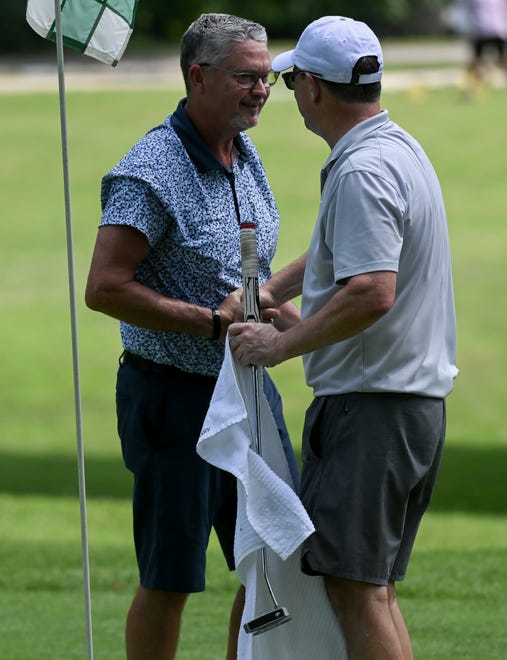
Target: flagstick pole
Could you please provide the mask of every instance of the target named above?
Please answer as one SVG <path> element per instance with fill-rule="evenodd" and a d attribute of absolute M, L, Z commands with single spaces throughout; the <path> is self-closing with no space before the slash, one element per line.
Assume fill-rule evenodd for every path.
<path fill-rule="evenodd" d="M 74 259 L 70 186 L 67 133 L 63 38 L 60 0 L 55 0 L 55 19 L 60 111 L 63 174 L 65 205 L 68 270 L 73 366 L 76 432 L 81 528 L 83 578 L 84 582 L 84 593 L 88 660 L 93 660 L 93 646 L 91 600 L 86 501 L 86 490 L 82 425 L 81 394 L 79 368 L 76 303 L 74 271 Z"/>

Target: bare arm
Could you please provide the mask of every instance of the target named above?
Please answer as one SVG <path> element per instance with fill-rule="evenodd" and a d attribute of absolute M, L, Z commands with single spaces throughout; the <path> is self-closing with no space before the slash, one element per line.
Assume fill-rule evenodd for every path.
<path fill-rule="evenodd" d="M 380 271 L 356 276 L 351 278 L 345 286 L 338 291 L 321 310 L 282 333 L 271 326 L 250 324 L 232 324 L 229 329 L 231 336 L 231 347 L 236 358 L 244 365 L 255 364 L 274 365 L 291 358 L 352 337 L 367 328 L 389 311 L 394 301 L 396 285 L 396 273 L 388 271 Z"/>
<path fill-rule="evenodd" d="M 300 322 L 300 312 L 298 307 L 290 301 L 301 294 L 304 272 L 306 264 L 306 254 L 299 258 L 275 274 L 260 288 L 259 295 L 262 318 L 266 321 L 272 320 L 277 330 L 284 331 Z"/>
<path fill-rule="evenodd" d="M 205 337 L 211 337 L 213 327 L 211 309 L 164 296 L 135 280 L 136 272 L 139 266 L 148 253 L 149 245 L 146 238 L 141 232 L 126 226 L 104 226 L 99 228 L 87 283 L 85 298 L 87 306 L 92 309 L 140 327 L 163 331 L 184 332 Z M 222 317 L 222 339 L 224 338 L 227 326 L 233 320 L 235 307 L 240 304 L 238 294 L 231 294 L 220 306 Z"/>
<path fill-rule="evenodd" d="M 296 305 L 289 301 L 281 306 L 278 311 L 278 315 L 273 322 L 276 329 L 282 332 L 287 330 L 300 322 L 301 318 L 299 309 Z"/>
<path fill-rule="evenodd" d="M 280 306 L 301 294 L 304 273 L 306 265 L 307 252 L 293 262 L 279 271 L 266 282 L 261 289 L 261 307 L 262 305 L 262 297 L 263 291 L 267 301 L 271 297 L 272 301 L 275 306 Z"/>

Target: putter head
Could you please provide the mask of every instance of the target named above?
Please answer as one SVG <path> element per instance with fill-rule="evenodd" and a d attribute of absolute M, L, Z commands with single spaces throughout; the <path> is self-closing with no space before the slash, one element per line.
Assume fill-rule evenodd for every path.
<path fill-rule="evenodd" d="M 244 630 L 248 633 L 255 635 L 261 634 L 275 627 L 287 622 L 292 618 L 286 607 L 279 607 L 254 619 L 244 624 Z"/>

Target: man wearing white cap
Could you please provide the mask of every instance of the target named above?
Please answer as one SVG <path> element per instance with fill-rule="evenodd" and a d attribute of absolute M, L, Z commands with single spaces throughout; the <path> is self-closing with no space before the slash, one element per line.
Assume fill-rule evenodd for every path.
<path fill-rule="evenodd" d="M 273 365 L 302 354 L 307 382 L 315 394 L 306 416 L 302 450 L 303 468 L 301 497 L 317 530 L 302 546 L 302 571 L 324 576 L 328 596 L 344 632 L 349 660 L 412 659 L 410 638 L 396 599 L 395 581 L 403 580 L 420 521 L 430 499 L 439 467 L 445 432 L 445 398 L 451 391 L 457 371 L 455 364 L 456 325 L 446 215 L 438 178 L 420 145 L 379 108 L 383 57 L 379 40 L 366 24 L 348 18 L 334 16 L 317 19 L 304 30 L 295 48 L 273 59 L 274 71 L 291 70 L 281 75 L 292 91 L 307 128 L 326 140 L 332 151 L 321 172 L 322 198 L 309 251 L 261 287 L 261 306 L 275 308 L 302 293 L 301 321 L 282 333 L 269 324 L 233 324 L 229 328 L 232 353 L 243 364 Z"/>

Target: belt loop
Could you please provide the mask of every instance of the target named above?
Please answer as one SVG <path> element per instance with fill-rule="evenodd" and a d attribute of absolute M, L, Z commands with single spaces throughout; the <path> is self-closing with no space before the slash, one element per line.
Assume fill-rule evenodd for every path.
<path fill-rule="evenodd" d="M 124 362 L 124 359 L 126 352 L 124 349 L 120 356 L 118 362 L 119 362 L 119 366 L 123 366 Z"/>

